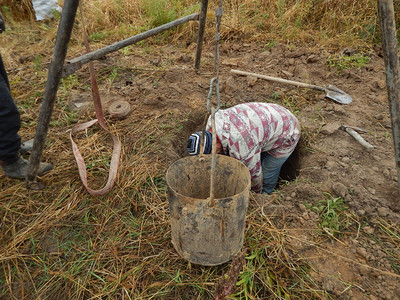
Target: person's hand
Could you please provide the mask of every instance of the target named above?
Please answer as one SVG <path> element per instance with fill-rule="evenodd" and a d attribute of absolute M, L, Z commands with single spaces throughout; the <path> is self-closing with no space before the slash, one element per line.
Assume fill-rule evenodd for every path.
<path fill-rule="evenodd" d="M 5 32 L 5 25 L 3 17 L 0 11 L 0 32 L 1 34 L 4 30 Z"/>

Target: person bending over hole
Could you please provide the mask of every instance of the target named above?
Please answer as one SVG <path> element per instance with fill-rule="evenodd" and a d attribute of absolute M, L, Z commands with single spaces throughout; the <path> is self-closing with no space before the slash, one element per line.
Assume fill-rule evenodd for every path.
<path fill-rule="evenodd" d="M 219 154 L 228 155 L 242 162 L 248 167 L 251 177 L 251 187 L 254 192 L 271 194 L 276 186 L 281 168 L 284 163 L 293 152 L 300 138 L 300 125 L 298 119 L 287 109 L 277 104 L 252 102 L 241 104 L 216 112 L 215 117 L 215 128 L 217 140 L 216 151 Z M 187 142 L 187 149 L 190 155 L 198 155 L 200 150 L 202 131 L 192 133 Z M 211 121 L 211 116 L 208 120 L 205 133 L 205 142 L 203 153 L 210 154 L 212 144 Z"/>

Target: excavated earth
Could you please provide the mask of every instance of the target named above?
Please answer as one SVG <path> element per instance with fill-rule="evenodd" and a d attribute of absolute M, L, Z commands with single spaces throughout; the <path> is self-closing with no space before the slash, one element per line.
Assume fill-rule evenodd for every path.
<path fill-rule="evenodd" d="M 381 230 L 400 221 L 397 181 L 391 123 L 385 79 L 384 61 L 379 50 L 366 53 L 371 59 L 365 66 L 339 70 L 326 64 L 332 53 L 313 48 L 291 47 L 279 44 L 270 48 L 265 48 L 237 41 L 222 43 L 220 51 L 221 102 L 223 107 L 228 107 L 241 103 L 257 101 L 278 103 L 294 111 L 301 122 L 303 137 L 300 153 L 300 165 L 297 178 L 289 183 L 280 183 L 279 192 L 271 196 L 253 194 L 251 206 L 262 205 L 266 215 L 293 230 L 287 240 L 290 250 L 288 254 L 294 259 L 306 259 L 313 267 L 309 274 L 317 284 L 337 299 L 400 299 L 400 260 L 399 237 L 387 235 Z M 183 130 L 172 139 L 169 147 L 159 159 L 165 161 L 167 165 L 186 155 L 184 149 L 186 139 L 193 130 L 200 129 L 206 112 L 206 100 L 213 71 L 213 47 L 205 44 L 200 72 L 195 73 L 193 68 L 195 44 L 161 46 L 148 54 L 136 47 L 129 56 L 117 52 L 96 63 L 97 67 L 104 65 L 131 65 L 112 86 L 108 99 L 125 100 L 130 103 L 133 112 L 123 121 L 127 124 L 137 119 L 160 121 L 172 115 L 182 120 Z M 330 236 L 328 232 L 322 237 L 313 229 L 318 228 L 318 214 L 311 207 L 323 199 L 327 199 L 327 195 L 344 200 L 351 225 L 344 229 L 341 235 Z M 343 105 L 326 98 L 323 92 L 231 74 L 230 69 L 236 69 L 324 86 L 331 84 L 348 93 L 353 99 L 352 103 Z M 346 132 L 339 128 L 344 125 L 365 129 L 361 136 L 374 147 L 368 150 Z M 82 100 L 86 95 L 71 95 L 70 101 L 71 106 Z M 340 55 L 349 56 L 357 54 L 353 49 L 342 49 Z"/>
<path fill-rule="evenodd" d="M 221 47 L 220 74 L 222 107 L 228 107 L 240 103 L 258 101 L 279 103 L 295 112 L 301 123 L 304 140 L 300 150 L 300 165 L 297 178 L 288 184 L 280 184 L 279 193 L 273 196 L 253 195 L 254 205 L 262 205 L 265 213 L 271 218 L 277 218 L 285 223 L 286 227 L 296 229 L 288 240 L 293 258 L 305 257 L 314 266 L 311 275 L 314 281 L 336 298 L 345 299 L 400 299 L 400 270 L 398 265 L 400 254 L 398 239 L 390 238 L 383 233 L 381 224 L 398 224 L 400 219 L 397 189 L 397 177 L 385 76 L 384 61 L 379 47 L 367 54 L 372 59 L 364 66 L 341 70 L 326 63 L 335 54 L 315 49 L 299 48 L 280 45 L 266 49 L 250 44 L 224 43 Z M 137 68 L 141 69 L 167 64 L 163 71 L 146 76 L 129 78 L 114 86 L 118 95 L 131 103 L 134 112 L 144 117 L 159 120 L 169 114 L 184 118 L 190 115 L 192 121 L 184 123 L 183 134 L 177 135 L 167 152 L 166 161 L 170 163 L 185 155 L 184 146 L 187 138 L 193 130 L 201 129 L 203 118 L 206 112 L 206 99 L 213 72 L 213 47 L 204 47 L 201 70 L 197 75 L 192 68 L 195 45 L 190 45 L 184 48 L 165 46 L 149 55 L 137 54 L 122 58 L 120 54 L 110 56 L 105 63 L 114 63 L 118 60 L 126 60 Z M 344 200 L 353 224 L 338 237 L 328 238 L 315 247 L 316 233 L 310 228 L 318 228 L 318 215 L 311 207 L 328 196 Z M 323 92 L 270 82 L 252 77 L 237 76 L 231 73 L 231 68 L 324 86 L 331 84 L 348 93 L 354 100 L 349 104 L 340 104 L 326 98 Z M 374 147 L 371 151 L 365 148 L 345 131 L 341 130 L 340 126 L 351 126 L 363 129 L 362 137 Z M 339 54 L 347 57 L 358 55 L 353 49 L 343 49 Z"/>

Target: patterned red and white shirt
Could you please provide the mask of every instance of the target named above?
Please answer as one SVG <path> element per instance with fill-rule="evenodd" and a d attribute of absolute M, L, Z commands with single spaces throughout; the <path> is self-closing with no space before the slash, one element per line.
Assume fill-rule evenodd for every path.
<path fill-rule="evenodd" d="M 276 104 L 268 103 L 243 103 L 230 108 L 218 111 L 215 115 L 215 121 L 216 133 L 221 141 L 224 153 L 239 160 L 247 166 L 250 172 L 252 184 L 252 190 L 259 194 L 262 190 L 261 152 L 266 152 L 277 158 L 283 158 L 289 156 L 294 150 L 300 137 L 300 127 L 298 119 L 287 109 Z M 207 124 L 206 130 L 211 130 L 211 116 Z"/>

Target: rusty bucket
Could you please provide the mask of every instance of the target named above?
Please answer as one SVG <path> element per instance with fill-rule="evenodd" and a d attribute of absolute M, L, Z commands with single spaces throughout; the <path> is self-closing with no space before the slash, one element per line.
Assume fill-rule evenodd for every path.
<path fill-rule="evenodd" d="M 173 163 L 169 168 L 166 174 L 166 181 L 168 186 L 169 206 L 171 217 L 172 242 L 178 254 L 192 263 L 208 266 L 218 265 L 226 262 L 233 258 L 240 250 L 243 244 L 244 238 L 245 222 L 251 181 L 248 168 L 238 160 L 227 156 L 216 155 L 215 184 L 214 192 L 215 198 L 212 204 L 209 197 L 210 192 L 211 155 L 185 157 Z"/>

